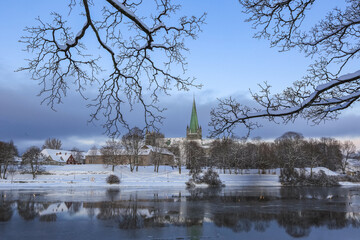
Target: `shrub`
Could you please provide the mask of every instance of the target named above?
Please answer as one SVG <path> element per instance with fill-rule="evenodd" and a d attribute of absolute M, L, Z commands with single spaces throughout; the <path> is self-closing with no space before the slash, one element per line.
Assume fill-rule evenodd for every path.
<path fill-rule="evenodd" d="M 106 180 L 108 184 L 119 184 L 120 182 L 120 180 L 118 176 L 114 175 L 109 175 Z"/>
<path fill-rule="evenodd" d="M 188 179 L 190 180 L 185 183 L 188 189 L 189 188 L 195 188 L 196 186 L 194 181 L 191 177 L 191 179 Z"/>
<path fill-rule="evenodd" d="M 325 172 L 321 170 L 316 174 L 314 174 L 311 176 L 305 174 L 305 171 L 300 171 L 300 174 L 298 171 L 294 169 L 284 168 L 281 172 L 280 177 L 280 181 L 283 185 L 292 186 L 337 186 L 339 185 L 338 180 L 338 178 L 334 176 L 327 176 Z"/>
<path fill-rule="evenodd" d="M 358 182 L 356 183 L 360 182 L 360 175 L 359 173 L 357 174 L 352 176 L 348 175 L 340 175 L 336 177 L 338 181 L 351 182 Z"/>
<path fill-rule="evenodd" d="M 205 183 L 210 186 L 222 186 L 222 182 L 219 177 L 219 174 L 211 169 L 210 167 L 204 174 L 202 178 L 202 182 Z"/>
<path fill-rule="evenodd" d="M 215 187 L 219 187 L 224 186 L 221 181 L 217 172 L 215 172 L 210 168 L 202 175 L 195 173 L 193 174 L 191 179 L 189 179 L 189 181 L 184 184 L 186 184 L 188 188 L 193 188 L 197 185 L 195 184 L 201 184 L 203 183 L 209 185 L 207 186 Z"/>

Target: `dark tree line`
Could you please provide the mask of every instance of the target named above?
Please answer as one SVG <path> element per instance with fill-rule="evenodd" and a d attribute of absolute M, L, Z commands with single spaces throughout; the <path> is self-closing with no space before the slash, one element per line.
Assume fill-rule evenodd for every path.
<path fill-rule="evenodd" d="M 212 142 L 207 154 L 196 142 L 188 142 L 185 147 L 187 155 L 186 160 L 186 167 L 192 171 L 197 171 L 202 167 L 215 167 L 223 170 L 223 172 L 236 173 L 243 173 L 243 169 L 258 169 L 260 173 L 270 173 L 272 169 L 278 168 L 285 169 L 289 169 L 309 167 L 312 175 L 312 169 L 319 166 L 327 168 L 334 171 L 339 170 L 345 171 L 349 158 L 355 154 L 355 149 L 354 144 L 349 141 L 342 143 L 333 138 L 305 139 L 300 133 L 292 132 L 287 132 L 273 141 L 262 141 L 258 139 L 253 141 L 248 141 L 229 138 L 217 139 Z"/>

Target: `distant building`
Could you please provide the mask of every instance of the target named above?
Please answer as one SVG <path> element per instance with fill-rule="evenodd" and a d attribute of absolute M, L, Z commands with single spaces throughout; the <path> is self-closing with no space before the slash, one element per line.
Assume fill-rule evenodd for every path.
<path fill-rule="evenodd" d="M 71 151 L 60 150 L 48 149 L 43 149 L 41 152 L 44 158 L 44 164 L 57 165 L 74 164 L 78 164 L 76 160 L 74 158 Z"/>
<path fill-rule="evenodd" d="M 161 154 L 161 161 L 160 165 L 171 165 L 171 166 L 175 165 L 174 160 L 174 154 L 165 148 L 161 148 L 148 145 L 144 145 L 140 150 L 139 155 L 139 166 L 146 166 L 153 165 L 153 160 L 156 154 Z M 85 164 L 105 164 L 103 155 L 100 150 L 96 150 L 90 149 L 85 156 Z M 129 164 L 128 160 L 130 155 L 123 146 L 118 152 L 118 156 L 120 156 L 119 161 L 122 164 Z"/>

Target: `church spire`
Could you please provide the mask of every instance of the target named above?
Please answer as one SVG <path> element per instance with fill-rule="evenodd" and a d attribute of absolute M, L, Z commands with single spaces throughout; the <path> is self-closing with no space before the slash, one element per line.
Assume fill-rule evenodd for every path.
<path fill-rule="evenodd" d="M 198 118 L 196 109 L 195 96 L 193 99 L 192 114 L 191 112 L 190 128 L 188 125 L 187 130 L 187 138 L 190 139 L 201 139 L 202 137 L 202 130 L 198 123 Z"/>
<path fill-rule="evenodd" d="M 190 133 L 197 133 L 198 127 L 199 129 L 198 120 L 196 108 L 195 98 L 193 98 L 193 102 L 191 118 L 190 123 Z"/>

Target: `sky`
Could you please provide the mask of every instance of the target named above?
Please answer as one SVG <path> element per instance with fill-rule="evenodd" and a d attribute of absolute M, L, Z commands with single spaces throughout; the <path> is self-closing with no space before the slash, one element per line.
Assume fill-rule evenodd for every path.
<path fill-rule="evenodd" d="M 218 1 L 212 0 L 201 0 L 193 1 L 181 1 L 182 7 L 181 13 L 200 16 L 205 11 L 207 15 L 206 24 L 196 40 L 188 40 L 185 45 L 190 49 L 187 54 L 188 68 L 188 75 L 196 77 L 198 83 L 204 84 L 201 89 L 192 89 L 187 92 L 172 92 L 172 96 L 160 96 L 160 105 L 168 109 L 163 115 L 166 119 L 159 127 L 166 137 L 186 137 L 186 127 L 190 121 L 192 101 L 194 95 L 196 100 L 199 122 L 203 130 L 203 136 L 208 136 L 209 111 L 217 105 L 217 98 L 236 97 L 240 103 L 252 104 L 249 90 L 258 90 L 257 84 L 267 81 L 275 91 L 279 91 L 296 80 L 300 80 L 306 73 L 307 68 L 313 61 L 296 50 L 284 53 L 275 48 L 270 48 L 268 41 L 252 38 L 255 32 L 250 23 L 245 22 L 246 16 L 237 0 Z M 0 142 L 13 140 L 21 152 L 33 145 L 41 147 L 46 138 L 52 137 L 61 139 L 65 148 L 77 147 L 86 151 L 93 145 L 101 146 L 107 138 L 101 126 L 101 122 L 87 123 L 92 109 L 86 108 L 87 102 L 74 92 L 70 91 L 64 102 L 56 107 L 56 113 L 45 104 L 41 104 L 42 98 L 38 96 L 40 88 L 27 72 L 15 71 L 26 64 L 25 59 L 32 56 L 23 51 L 24 45 L 19 42 L 25 27 L 36 25 L 35 18 L 39 16 L 46 19 L 52 11 L 68 11 L 64 0 L 38 0 L 34 1 L 22 0 L 15 1 L 5 0 L 0 2 L 0 133 Z M 342 114 L 338 120 L 314 126 L 301 119 L 292 124 L 284 125 L 262 121 L 263 127 L 254 131 L 251 136 L 266 139 L 273 139 L 280 136 L 287 131 L 298 131 L 306 137 L 333 137 L 341 139 L 352 139 L 360 149 L 359 106 L 355 106 Z M 337 0 L 326 0 L 315 4 L 313 14 L 306 19 L 310 24 L 318 21 L 331 8 L 342 2 Z M 132 123 L 140 123 L 141 114 L 136 112 L 130 114 Z M 238 128 L 234 134 L 241 136 L 245 134 L 244 129 Z M 354 66 L 350 66 L 349 72 L 357 70 Z"/>

